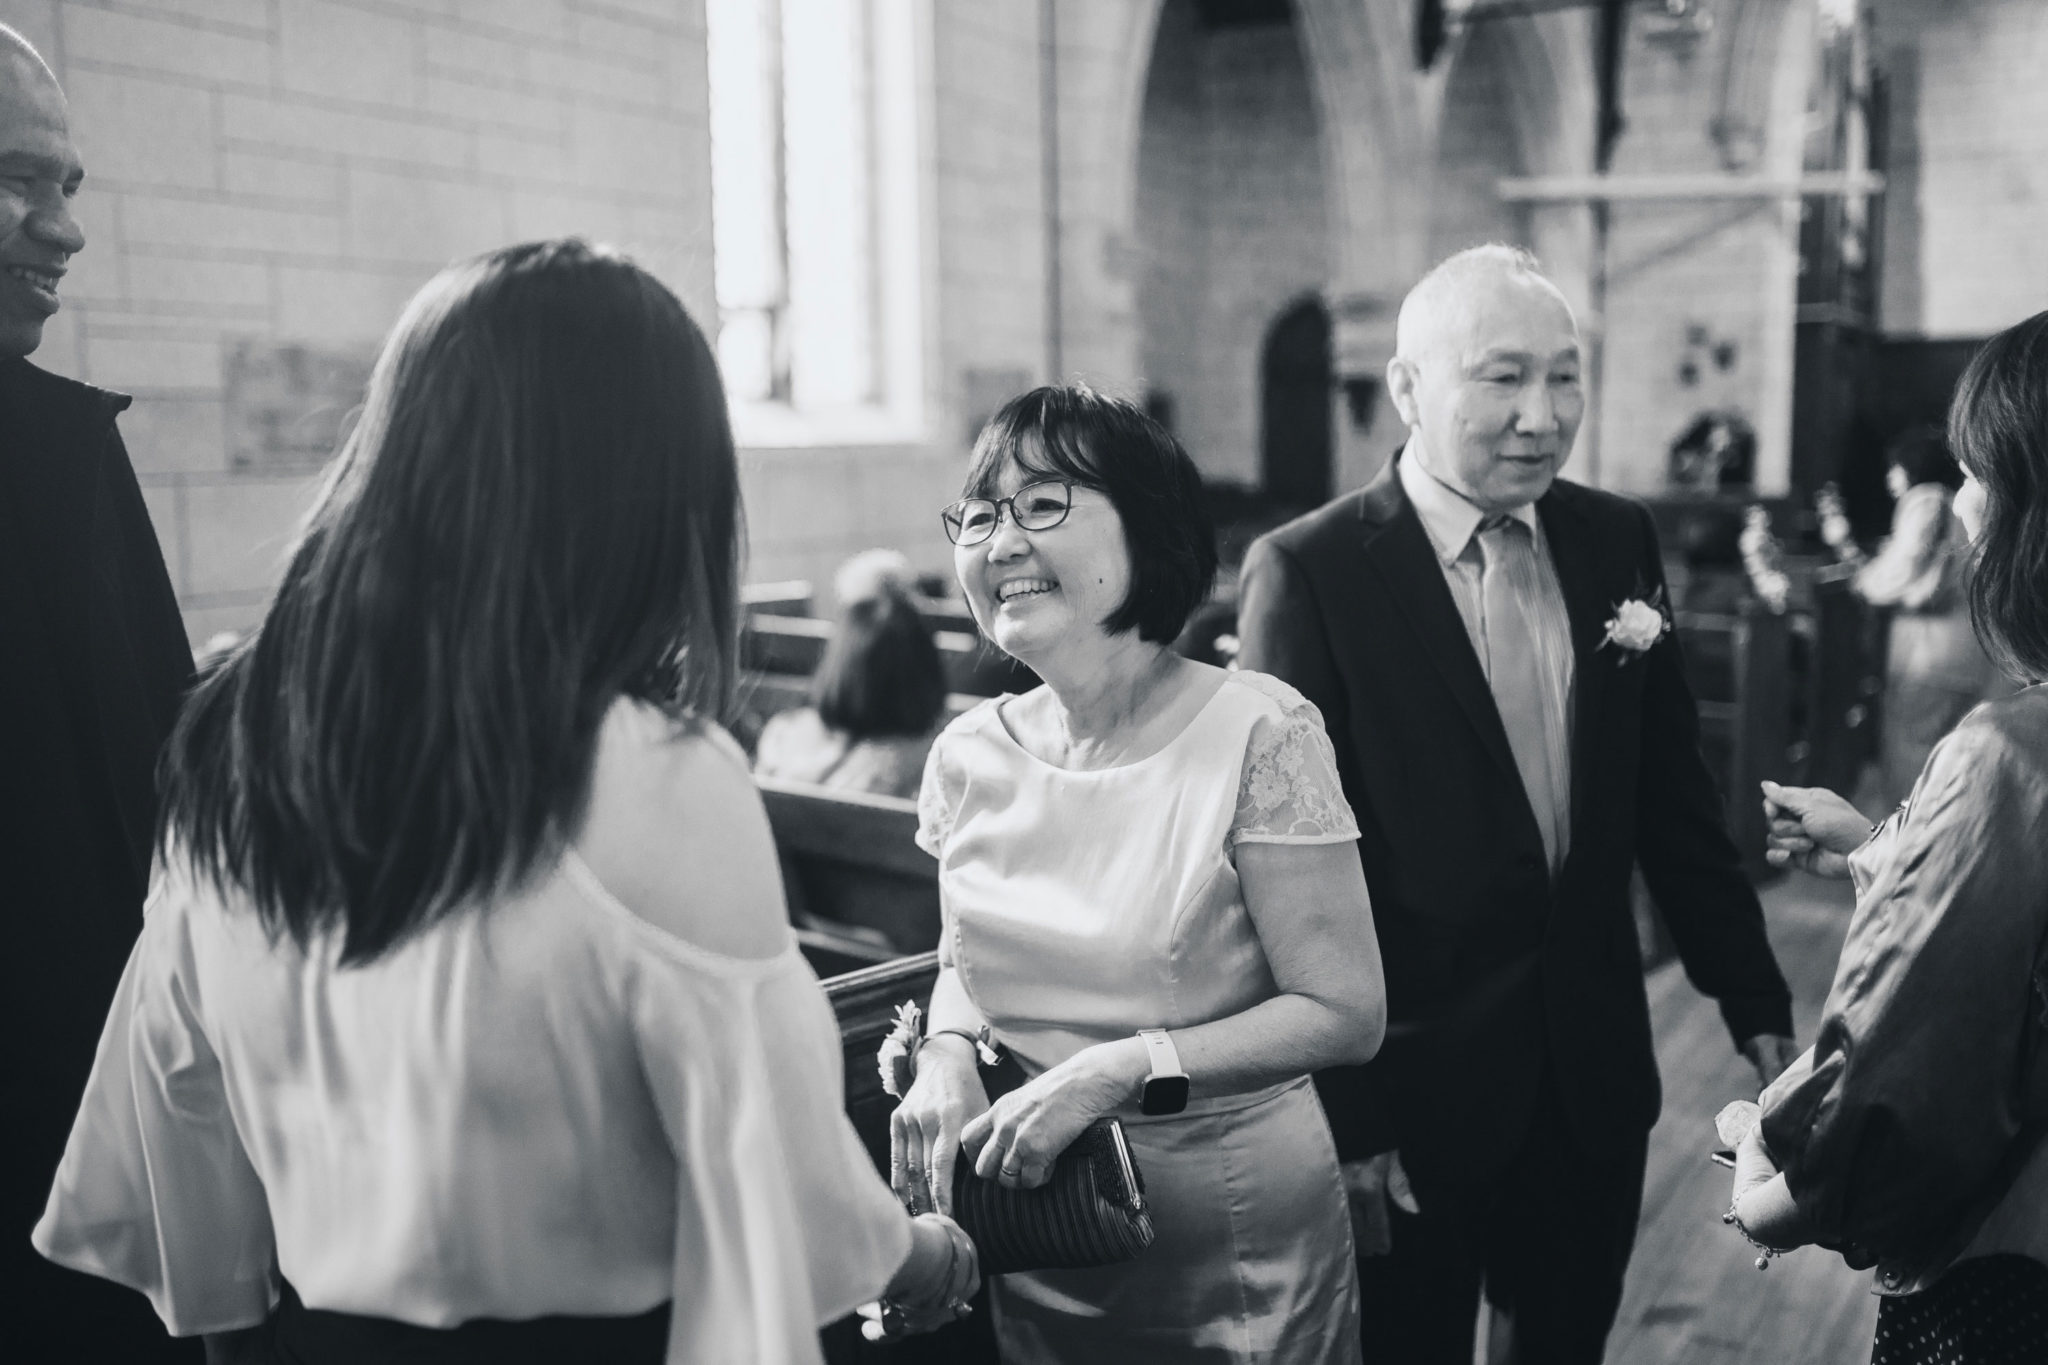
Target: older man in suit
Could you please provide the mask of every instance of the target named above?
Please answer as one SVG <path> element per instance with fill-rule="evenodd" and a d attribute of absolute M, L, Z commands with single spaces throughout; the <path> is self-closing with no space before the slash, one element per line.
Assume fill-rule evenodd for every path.
<path fill-rule="evenodd" d="M 1598 1363 L 1616 1310 L 1639 1211 L 1647 1138 L 1661 1099 L 1628 889 L 1639 863 L 1695 986 L 1716 999 L 1736 1043 L 1769 1081 L 1791 1057 L 1789 997 L 1699 748 L 1697 712 L 1665 614 L 1661 560 L 1650 516 L 1638 503 L 1558 479 L 1584 412 L 1577 327 L 1565 299 L 1519 249 L 1491 245 L 1454 255 L 1418 284 L 1402 306 L 1387 386 L 1411 439 L 1375 482 L 1261 538 L 1246 557 L 1241 594 L 1242 663 L 1289 680 L 1322 709 L 1363 834 L 1360 846 L 1384 953 L 1390 1012 L 1388 1040 L 1374 1063 L 1318 1077 L 1340 1150 L 1362 1202 L 1400 1188 L 1387 1255 L 1361 1255 L 1367 1358 L 1469 1365 L 1481 1288 L 1521 1362 Z"/>

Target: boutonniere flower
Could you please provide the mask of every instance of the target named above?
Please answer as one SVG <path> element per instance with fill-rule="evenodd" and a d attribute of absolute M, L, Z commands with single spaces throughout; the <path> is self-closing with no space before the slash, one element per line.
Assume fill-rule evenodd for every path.
<path fill-rule="evenodd" d="M 922 1013 L 915 1001 L 907 1001 L 897 1007 L 895 1024 L 878 1049 L 877 1064 L 884 1090 L 890 1096 L 901 1099 L 910 1087 L 915 1074 L 916 1055 L 923 1041 Z"/>
<path fill-rule="evenodd" d="M 1659 588 L 1647 598 L 1631 598 L 1617 604 L 1614 615 L 1606 624 L 1606 634 L 1599 647 L 1604 648 L 1611 646 L 1622 652 L 1624 664 L 1648 651 L 1673 627 L 1663 602 L 1663 590 Z"/>

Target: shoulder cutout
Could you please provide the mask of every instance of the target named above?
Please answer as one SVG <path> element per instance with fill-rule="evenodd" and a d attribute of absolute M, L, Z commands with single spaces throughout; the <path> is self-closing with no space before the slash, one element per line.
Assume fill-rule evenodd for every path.
<path fill-rule="evenodd" d="M 763 806 L 738 745 L 714 724 L 686 729 L 647 707 L 623 701 L 616 703 L 602 728 L 589 805 L 575 847 L 606 890 L 635 915 L 694 946 L 730 957 L 766 959 L 783 952 L 791 939 L 775 846 Z"/>

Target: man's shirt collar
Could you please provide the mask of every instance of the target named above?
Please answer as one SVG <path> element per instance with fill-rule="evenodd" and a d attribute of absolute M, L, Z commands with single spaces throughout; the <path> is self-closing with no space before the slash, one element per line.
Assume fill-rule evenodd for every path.
<path fill-rule="evenodd" d="M 1398 458 L 1397 473 L 1406 494 L 1415 507 L 1441 563 L 1447 568 L 1460 558 L 1479 527 L 1489 516 L 1466 498 L 1428 472 L 1412 452 L 1404 451 Z M 1507 515 L 1527 526 L 1534 536 L 1541 536 L 1533 502 L 1510 510 Z"/>

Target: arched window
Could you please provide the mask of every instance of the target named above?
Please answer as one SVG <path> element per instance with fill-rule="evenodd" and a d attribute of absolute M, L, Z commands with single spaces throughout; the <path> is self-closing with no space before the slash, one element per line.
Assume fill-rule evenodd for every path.
<path fill-rule="evenodd" d="M 743 444 L 784 444 L 904 437 L 920 422 L 923 381 L 919 167 L 921 67 L 914 0 L 707 0 L 715 271 L 719 315 L 717 347 Z"/>

